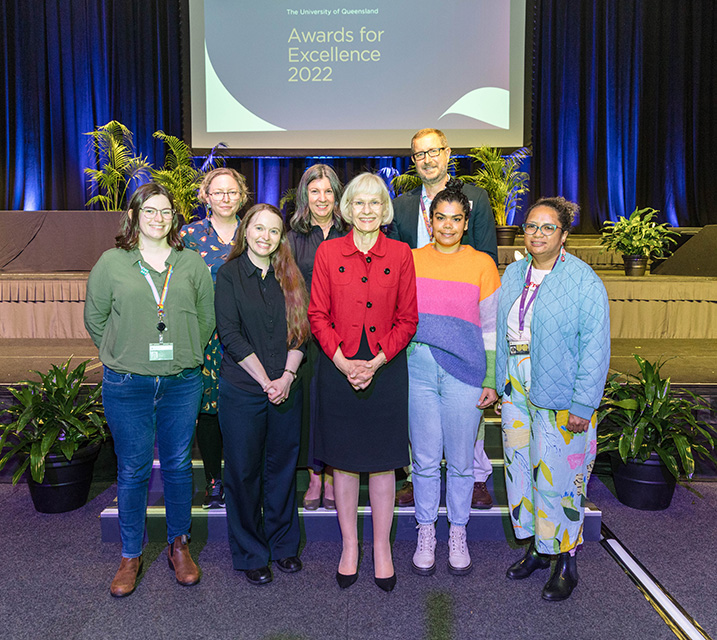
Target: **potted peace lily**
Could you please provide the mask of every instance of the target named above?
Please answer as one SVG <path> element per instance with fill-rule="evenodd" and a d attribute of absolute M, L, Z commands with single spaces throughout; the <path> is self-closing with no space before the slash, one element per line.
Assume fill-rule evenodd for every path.
<path fill-rule="evenodd" d="M 598 452 L 610 452 L 616 494 L 619 500 L 630 507 L 647 510 L 665 509 L 669 506 L 677 481 L 684 478 L 684 486 L 696 493 L 689 483 L 695 471 L 695 453 L 716 464 L 715 447 L 717 429 L 695 415 L 713 410 L 705 399 L 687 390 L 676 391 L 672 387 L 670 378 L 663 377 L 660 371 L 665 362 L 652 363 L 635 354 L 639 370 L 638 374 L 613 374 L 607 381 L 603 403 L 598 412 L 599 422 L 597 440 Z"/>
<path fill-rule="evenodd" d="M 17 484 L 25 472 L 29 470 L 28 484 L 35 508 L 43 513 L 54 513 L 72 510 L 86 503 L 91 482 L 94 463 L 107 433 L 101 401 L 101 385 L 86 387 L 86 367 L 89 359 L 71 370 L 70 360 L 58 366 L 54 364 L 46 374 L 36 371 L 39 381 L 27 381 L 10 390 L 16 402 L 5 409 L 13 421 L 0 426 L 0 470 L 11 460 L 19 461 L 12 478 L 13 484 Z"/>
<path fill-rule="evenodd" d="M 670 230 L 667 223 L 657 224 L 655 219 L 659 211 L 649 208 L 640 209 L 636 208 L 629 217 L 620 216 L 617 222 L 613 221 L 606 221 L 601 231 L 602 236 L 600 242 L 604 247 L 603 251 L 611 250 L 622 254 L 626 276 L 643 276 L 646 270 L 648 258 L 654 258 L 667 257 L 671 253 L 668 248 L 668 243 L 676 243 L 676 233 Z"/>

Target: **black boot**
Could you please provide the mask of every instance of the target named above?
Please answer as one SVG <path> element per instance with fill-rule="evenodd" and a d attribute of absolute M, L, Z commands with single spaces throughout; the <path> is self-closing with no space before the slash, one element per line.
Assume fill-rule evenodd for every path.
<path fill-rule="evenodd" d="M 578 575 L 575 555 L 571 556 L 569 552 L 559 553 L 555 567 L 549 580 L 544 587 L 542 594 L 542 598 L 549 601 L 561 601 L 569 598 L 573 590 L 578 585 Z"/>
<path fill-rule="evenodd" d="M 535 548 L 534 538 L 531 538 L 527 551 L 524 557 L 509 567 L 506 574 L 509 579 L 516 580 L 524 579 L 530 576 L 535 570 L 549 568 L 550 564 L 550 556 L 539 554 Z"/>

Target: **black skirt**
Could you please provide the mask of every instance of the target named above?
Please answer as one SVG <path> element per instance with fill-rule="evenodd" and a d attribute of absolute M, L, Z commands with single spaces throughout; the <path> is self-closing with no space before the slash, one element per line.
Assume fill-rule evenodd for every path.
<path fill-rule="evenodd" d="M 406 354 L 403 350 L 389 362 L 380 368 L 367 389 L 356 391 L 322 350 L 319 356 L 317 379 L 317 395 L 315 445 L 314 455 L 326 464 L 341 470 L 355 472 L 375 472 L 392 470 L 409 464 L 408 431 L 408 376 Z M 371 360 L 373 356 L 364 333 L 355 359 Z"/>

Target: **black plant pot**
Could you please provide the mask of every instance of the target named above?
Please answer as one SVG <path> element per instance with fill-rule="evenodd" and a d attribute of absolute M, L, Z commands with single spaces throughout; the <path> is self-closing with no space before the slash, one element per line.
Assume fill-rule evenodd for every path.
<path fill-rule="evenodd" d="M 496 226 L 496 230 L 497 246 L 513 246 L 515 241 L 516 235 L 520 228 L 520 227 L 514 225 L 498 226 Z"/>
<path fill-rule="evenodd" d="M 664 510 L 670 505 L 675 489 L 676 479 L 662 462 L 657 454 L 653 453 L 649 459 L 644 462 L 632 459 L 625 464 L 617 454 L 611 456 L 611 463 L 617 499 L 622 503 L 630 507 L 641 510 Z"/>
<path fill-rule="evenodd" d="M 45 476 L 42 483 L 37 483 L 28 476 L 28 484 L 32 500 L 36 510 L 42 513 L 60 513 L 74 510 L 86 504 L 92 480 L 94 464 L 100 449 L 100 443 L 78 449 L 69 462 L 63 454 L 47 454 Z"/>

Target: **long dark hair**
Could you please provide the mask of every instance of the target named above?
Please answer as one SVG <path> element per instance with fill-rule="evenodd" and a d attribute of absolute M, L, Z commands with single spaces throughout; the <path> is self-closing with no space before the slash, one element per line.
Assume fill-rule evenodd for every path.
<path fill-rule="evenodd" d="M 324 178 L 328 179 L 334 194 L 334 205 L 332 213 L 334 226 L 339 232 L 347 231 L 349 226 L 342 218 L 339 205 L 342 193 L 342 185 L 333 168 L 325 164 L 316 164 L 306 169 L 302 176 L 296 191 L 296 209 L 290 220 L 290 226 L 297 233 L 308 234 L 311 230 L 311 214 L 308 201 L 308 187 L 311 182 Z"/>
<path fill-rule="evenodd" d="M 258 203 L 251 207 L 244 216 L 238 229 L 235 244 L 227 258 L 227 262 L 237 258 L 247 250 L 246 232 L 251 220 L 262 211 L 268 211 L 275 214 L 281 222 L 281 237 L 279 245 L 270 258 L 277 279 L 284 295 L 286 312 L 287 334 L 287 348 L 295 349 L 308 339 L 310 332 L 308 317 L 308 295 L 304 279 L 293 257 L 286 233 L 286 228 L 279 209 L 270 204 Z"/>
<path fill-rule="evenodd" d="M 152 197 L 159 195 L 165 196 L 170 204 L 170 208 L 174 209 L 174 200 L 172 194 L 163 186 L 154 182 L 150 182 L 141 186 L 133 193 L 127 210 L 122 214 L 120 234 L 115 237 L 116 247 L 129 251 L 137 247 L 139 240 L 139 224 L 141 213 L 141 209 L 146 201 Z M 185 247 L 179 233 L 180 228 L 178 214 L 175 212 L 172 218 L 172 224 L 167 237 L 168 244 L 173 248 L 180 251 Z"/>

